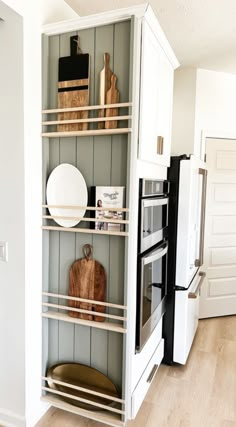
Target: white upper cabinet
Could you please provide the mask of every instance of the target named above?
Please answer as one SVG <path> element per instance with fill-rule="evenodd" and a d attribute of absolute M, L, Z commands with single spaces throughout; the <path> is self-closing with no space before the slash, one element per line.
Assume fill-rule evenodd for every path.
<path fill-rule="evenodd" d="M 139 151 L 138 155 L 139 159 L 165 166 L 170 166 L 171 136 L 172 107 L 173 99 L 173 87 L 174 69 L 178 64 L 175 58 L 175 65 L 168 57 L 163 47 L 163 40 L 160 41 L 158 36 L 160 31 L 158 26 L 157 31 L 149 23 L 144 17 L 142 25 L 141 73 L 140 100 L 139 147 Z M 166 43 L 169 49 L 168 41 Z"/>

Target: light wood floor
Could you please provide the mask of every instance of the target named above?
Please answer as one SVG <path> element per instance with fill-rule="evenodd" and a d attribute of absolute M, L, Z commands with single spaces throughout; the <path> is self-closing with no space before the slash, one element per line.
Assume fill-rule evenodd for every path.
<path fill-rule="evenodd" d="M 236 316 L 229 317 L 201 320 L 188 362 L 186 366 L 171 366 L 161 365 L 143 404 L 135 420 L 128 423 L 126 427 L 236 427 Z M 39 427 L 105 427 L 104 424 L 89 420 L 55 409 L 51 408 L 36 426 Z"/>

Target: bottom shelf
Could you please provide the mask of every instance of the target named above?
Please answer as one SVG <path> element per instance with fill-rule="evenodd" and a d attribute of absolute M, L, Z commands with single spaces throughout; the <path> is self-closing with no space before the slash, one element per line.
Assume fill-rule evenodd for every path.
<path fill-rule="evenodd" d="M 104 411 L 90 411 L 77 407 L 66 402 L 65 402 L 59 398 L 54 396 L 50 396 L 46 395 L 41 397 L 41 400 L 46 402 L 53 406 L 54 407 L 82 416 L 114 427 L 122 427 L 126 424 L 122 421 L 121 421 L 119 416 L 115 414 L 113 415 L 108 414 Z"/>

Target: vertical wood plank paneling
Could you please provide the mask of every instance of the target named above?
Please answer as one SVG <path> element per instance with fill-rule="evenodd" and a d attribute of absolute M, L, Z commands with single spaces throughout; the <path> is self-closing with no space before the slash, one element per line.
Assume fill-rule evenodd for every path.
<path fill-rule="evenodd" d="M 98 103 L 99 89 L 99 74 L 104 65 L 104 53 L 107 52 L 110 54 L 110 67 L 113 67 L 113 37 L 114 29 L 113 25 L 107 25 L 107 26 L 96 28 L 95 33 L 95 59 L 94 70 L 95 74 L 94 85 L 94 90 L 95 102 Z M 94 137 L 94 185 L 110 185 L 111 165 L 111 137 Z M 107 369 L 108 361 L 107 356 L 108 332 L 92 329 L 91 332 L 91 365 L 98 369 L 107 375 Z M 104 236 L 93 236 L 94 257 L 104 266 L 109 279 L 109 239 Z M 107 285 L 109 288 L 109 283 L 107 279 Z"/>
<path fill-rule="evenodd" d="M 69 269 L 75 258 L 75 233 L 60 232 L 60 266 L 59 289 L 59 293 L 64 294 L 68 294 L 69 280 Z M 74 325 L 66 322 L 59 322 L 59 360 L 64 361 L 62 360 L 73 361 L 74 359 Z M 76 166 L 76 137 L 73 138 L 60 138 L 60 164 L 67 163 Z M 75 31 L 58 36 L 60 37 L 60 57 L 70 56 L 70 37 L 76 34 Z M 61 304 L 65 305 L 67 301 L 61 300 Z"/>
<path fill-rule="evenodd" d="M 59 293 L 59 232 L 53 233 L 50 232 L 49 237 L 50 237 L 49 254 L 49 258 L 50 262 L 49 267 L 49 291 L 55 293 Z M 50 365 L 57 362 L 59 356 L 58 351 L 58 345 L 59 347 L 58 339 L 59 321 L 49 321 L 49 349 L 48 360 Z"/>
<path fill-rule="evenodd" d="M 117 54 L 114 57 L 114 71 L 118 78 L 117 82 L 117 86 L 120 92 L 120 102 L 124 102 L 128 101 L 129 91 L 129 83 L 130 51 L 130 21 L 126 21 L 115 24 L 114 35 L 114 50 Z"/>
<path fill-rule="evenodd" d="M 43 81 L 42 90 L 42 104 L 43 108 L 47 108 L 48 104 L 48 62 L 49 40 L 48 36 L 44 35 L 42 38 L 42 83 Z M 45 232 L 47 233 L 43 233 L 43 246 L 42 261 L 44 267 L 42 273 L 42 290 L 48 290 L 49 284 L 49 232 Z M 49 142 L 47 138 L 42 143 L 42 203 L 45 203 L 46 199 L 45 195 L 46 181 L 48 173 L 49 165 Z M 42 321 L 42 374 L 44 375 L 46 371 L 48 360 L 48 320 L 44 319 Z"/>
<path fill-rule="evenodd" d="M 49 37 L 48 52 L 48 59 L 49 63 L 48 74 L 48 108 L 57 108 L 57 92 L 56 81 L 58 73 L 59 42 L 59 36 Z M 54 233 L 49 233 L 49 290 L 52 292 L 59 293 L 59 232 Z M 59 345 L 58 339 L 59 323 L 58 321 L 48 321 L 48 340 L 49 344 L 48 359 L 48 364 L 49 366 L 57 362 L 59 355 L 58 351 Z M 59 137 L 49 142 L 49 152 L 48 177 L 51 172 L 59 163 L 60 158 L 59 155 Z M 46 194 L 46 187 L 45 192 Z"/>
<path fill-rule="evenodd" d="M 113 69 L 113 44 L 114 38 L 113 40 L 114 26 L 112 25 L 108 25 L 96 28 L 95 31 L 95 88 L 95 103 L 99 103 L 99 74 L 104 66 L 104 53 L 107 52 L 110 54 L 110 68 Z"/>
<path fill-rule="evenodd" d="M 76 163 L 86 182 L 88 193 L 88 197 L 90 197 L 90 188 L 93 183 L 93 137 L 83 137 L 81 138 L 77 138 L 77 154 Z M 74 347 L 75 360 L 87 365 L 91 365 L 91 328 L 75 325 L 75 349 Z M 94 105 L 94 69 L 95 33 L 95 29 L 86 29 L 88 30 L 79 31 L 80 42 L 81 48 L 83 53 L 89 53 L 90 57 L 90 76 L 89 85 L 90 105 Z M 90 235 L 76 234 L 76 259 L 83 258 L 83 246 L 87 243 L 92 244 L 92 236 Z M 84 223 L 84 227 L 88 227 L 88 223 Z M 88 212 L 85 216 L 89 216 Z"/>
<path fill-rule="evenodd" d="M 127 101 L 129 98 L 129 52 L 130 22 L 124 22 L 114 25 L 114 71 L 118 79 L 118 88 L 120 92 L 120 100 Z M 110 274 L 109 301 L 113 301 L 122 304 L 124 303 L 124 253 L 125 241 L 114 236 L 110 238 Z M 111 154 L 111 185 L 118 186 L 126 186 L 127 164 L 127 135 L 118 135 L 112 137 Z M 122 385 L 122 368 L 123 346 L 123 339 L 120 335 L 109 332 L 108 339 L 108 375 L 117 386 L 121 389 Z"/>
<path fill-rule="evenodd" d="M 119 186 L 126 186 L 127 174 L 127 148 L 128 146 L 127 135 L 112 135 L 112 145 L 111 164 L 111 168 L 112 172 L 111 177 L 111 185 L 114 186 L 118 185 Z"/>
<path fill-rule="evenodd" d="M 74 233 L 60 232 L 60 270 L 59 293 L 62 294 L 68 294 L 68 290 L 69 276 L 68 278 L 69 269 L 75 258 L 75 237 Z M 59 360 L 74 361 L 74 325 L 70 323 L 64 322 L 59 322 Z M 60 302 L 61 304 L 66 305 L 68 302 L 61 299 Z"/>

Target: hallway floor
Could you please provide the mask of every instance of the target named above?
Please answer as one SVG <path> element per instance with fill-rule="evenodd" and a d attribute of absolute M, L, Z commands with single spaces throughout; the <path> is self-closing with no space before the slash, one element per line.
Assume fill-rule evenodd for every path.
<path fill-rule="evenodd" d="M 229 317 L 200 320 L 198 331 L 186 366 L 171 366 L 161 365 L 135 421 L 128 422 L 127 427 L 236 427 L 236 316 Z M 51 408 L 35 427 L 105 427 L 105 424 L 98 423 L 57 409 Z"/>

